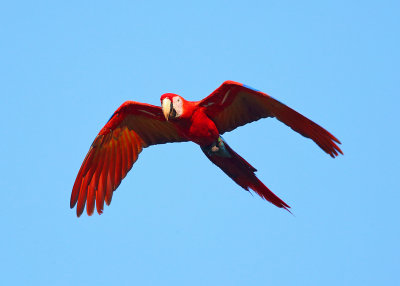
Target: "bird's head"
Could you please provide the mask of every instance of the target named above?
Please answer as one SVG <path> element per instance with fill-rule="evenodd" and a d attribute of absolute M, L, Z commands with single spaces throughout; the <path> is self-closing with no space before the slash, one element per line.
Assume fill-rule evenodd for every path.
<path fill-rule="evenodd" d="M 161 96 L 160 101 L 161 99 L 161 105 L 163 113 L 167 121 L 172 119 L 176 119 L 181 117 L 184 111 L 184 110 L 183 106 L 185 101 L 181 96 L 171 93 L 166 93 Z"/>

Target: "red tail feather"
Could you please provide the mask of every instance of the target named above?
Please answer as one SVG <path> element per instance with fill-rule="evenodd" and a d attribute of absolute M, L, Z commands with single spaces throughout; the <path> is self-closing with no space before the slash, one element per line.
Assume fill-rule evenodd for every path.
<path fill-rule="evenodd" d="M 229 147 L 224 140 L 224 146 L 226 150 L 230 155 L 229 157 L 223 156 L 218 155 L 218 153 L 214 153 L 202 148 L 205 155 L 216 165 L 223 171 L 233 180 L 244 189 L 248 191 L 251 189 L 257 193 L 261 197 L 265 199 L 280 208 L 283 208 L 289 211 L 290 206 L 283 201 L 271 191 L 256 177 L 255 173 L 257 170 L 252 166 L 244 159 Z"/>

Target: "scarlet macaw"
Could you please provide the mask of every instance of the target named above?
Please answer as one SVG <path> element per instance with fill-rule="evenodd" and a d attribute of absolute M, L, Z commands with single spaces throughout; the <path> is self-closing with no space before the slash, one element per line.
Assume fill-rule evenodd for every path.
<path fill-rule="evenodd" d="M 167 93 L 161 96 L 161 108 L 153 105 L 131 101 L 127 101 L 120 106 L 101 130 L 90 147 L 76 178 L 71 195 L 70 205 L 72 209 L 77 203 L 77 216 L 82 215 L 86 203 L 87 215 L 93 215 L 95 202 L 98 214 L 102 213 L 105 201 L 108 206 L 111 202 L 113 193 L 136 161 L 143 148 L 153 145 L 174 142 L 191 141 L 199 145 L 206 156 L 240 186 L 246 190 L 252 189 L 260 196 L 278 207 L 288 210 L 289 206 L 265 186 L 255 175 L 256 169 L 229 147 L 227 143 L 221 138 L 222 134 L 238 127 L 262 118 L 275 117 L 302 135 L 311 139 L 323 150 L 333 158 L 342 152 L 336 143 L 341 144 L 339 140 L 323 128 L 292 109 L 264 93 L 237 82 L 231 81 L 226 81 L 210 95 L 202 100 L 195 102 L 186 100 L 177 94 Z"/>

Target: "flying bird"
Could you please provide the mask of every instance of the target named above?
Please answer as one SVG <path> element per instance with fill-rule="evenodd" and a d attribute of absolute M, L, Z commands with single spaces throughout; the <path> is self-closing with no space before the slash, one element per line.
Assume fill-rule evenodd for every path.
<path fill-rule="evenodd" d="M 305 137 L 312 139 L 319 147 L 333 158 L 343 153 L 337 144 L 341 144 L 339 140 L 326 130 L 320 126 L 289 107 L 266 94 L 243 84 L 232 81 L 226 81 L 205 99 L 198 101 L 188 101 L 176 94 L 166 93 L 161 96 L 161 107 L 132 101 L 127 101 L 120 106 L 95 138 L 80 168 L 73 187 L 70 202 L 71 209 L 77 205 L 76 211 L 78 217 L 82 214 L 86 204 L 86 211 L 89 216 L 93 214 L 95 206 L 99 214 L 103 213 L 104 202 L 109 205 L 112 199 L 113 193 L 134 164 L 143 148 L 158 144 L 191 141 L 199 145 L 205 156 L 241 187 L 247 191 L 252 190 L 260 196 L 278 207 L 289 210 L 289 206 L 265 186 L 255 175 L 256 169 L 233 150 L 221 136 L 226 132 L 232 131 L 238 127 L 263 118 L 274 117 Z"/>

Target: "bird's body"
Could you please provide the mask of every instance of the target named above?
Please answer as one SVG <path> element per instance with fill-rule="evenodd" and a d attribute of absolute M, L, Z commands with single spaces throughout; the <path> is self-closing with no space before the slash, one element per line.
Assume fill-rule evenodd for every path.
<path fill-rule="evenodd" d="M 252 189 L 263 198 L 277 206 L 288 210 L 289 206 L 268 189 L 255 175 L 256 169 L 229 147 L 220 135 L 248 123 L 267 117 L 275 117 L 304 136 L 312 139 L 327 153 L 333 157 L 337 156 L 342 151 L 335 143 L 340 143 L 334 136 L 321 127 L 295 111 L 264 93 L 232 81 L 226 81 L 209 96 L 198 102 L 187 101 L 177 94 L 167 93 L 161 96 L 161 107 L 130 101 L 126 102 L 119 107 L 95 139 L 78 173 L 71 195 L 71 208 L 77 204 L 77 216 L 81 215 L 85 206 L 89 215 L 93 214 L 95 203 L 99 215 L 103 211 L 104 202 L 110 204 L 113 193 L 132 166 L 142 149 L 151 145 L 173 142 L 191 141 L 199 145 L 208 159 L 224 171 L 229 177 L 246 190 Z"/>
<path fill-rule="evenodd" d="M 219 138 L 219 132 L 213 121 L 205 114 L 203 107 L 199 107 L 193 104 L 190 108 L 191 110 L 191 116 L 188 118 L 183 118 L 175 122 L 171 121 L 175 126 L 180 134 L 188 140 L 193 142 L 201 146 L 205 146 L 211 144 Z"/>

